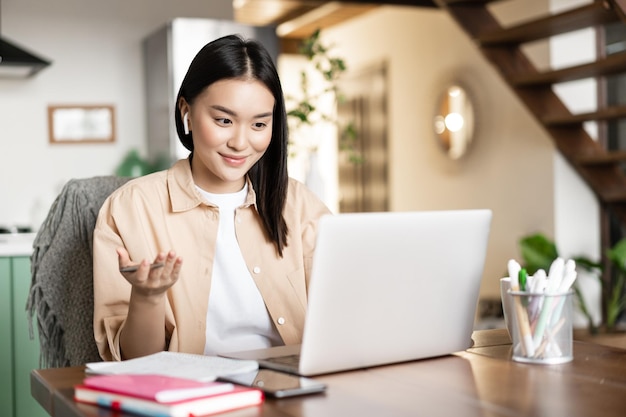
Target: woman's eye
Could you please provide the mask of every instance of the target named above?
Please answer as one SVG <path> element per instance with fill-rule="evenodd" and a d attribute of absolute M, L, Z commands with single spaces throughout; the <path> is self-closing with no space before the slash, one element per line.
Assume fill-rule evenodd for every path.
<path fill-rule="evenodd" d="M 262 129 L 266 127 L 267 125 L 266 123 L 262 122 L 257 122 L 253 124 L 253 127 L 256 129 Z"/>
<path fill-rule="evenodd" d="M 219 124 L 223 125 L 227 125 L 232 124 L 232 121 L 230 119 L 226 118 L 217 118 L 216 120 Z"/>

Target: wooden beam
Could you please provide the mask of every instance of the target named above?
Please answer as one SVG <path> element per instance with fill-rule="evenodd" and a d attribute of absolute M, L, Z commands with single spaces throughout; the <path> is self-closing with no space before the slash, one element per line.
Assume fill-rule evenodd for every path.
<path fill-rule="evenodd" d="M 615 11 L 618 15 L 622 21 L 626 22 L 626 0 L 607 0 L 609 4 L 613 7 Z"/>

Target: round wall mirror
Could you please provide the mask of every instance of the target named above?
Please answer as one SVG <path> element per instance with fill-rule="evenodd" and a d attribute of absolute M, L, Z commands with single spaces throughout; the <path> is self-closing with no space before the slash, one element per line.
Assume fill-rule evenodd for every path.
<path fill-rule="evenodd" d="M 474 122 L 474 112 L 472 104 L 466 90 L 458 85 L 450 85 L 440 96 L 436 115 L 434 119 L 434 128 L 439 143 L 447 154 L 452 159 L 457 159 L 463 156 L 468 150 L 473 138 Z"/>

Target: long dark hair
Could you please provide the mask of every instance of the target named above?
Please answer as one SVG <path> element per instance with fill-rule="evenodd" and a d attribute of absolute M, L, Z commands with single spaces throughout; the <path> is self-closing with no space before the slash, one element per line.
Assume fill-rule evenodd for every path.
<path fill-rule="evenodd" d="M 258 212 L 269 238 L 275 243 L 279 256 L 282 256 L 283 249 L 287 244 L 288 229 L 283 214 L 286 199 L 288 179 L 287 166 L 287 155 L 288 131 L 284 97 L 279 77 L 272 58 L 264 46 L 254 40 L 243 38 L 237 35 L 229 35 L 210 42 L 201 49 L 192 61 L 184 78 L 177 96 L 174 115 L 177 133 L 182 144 L 194 155 L 193 132 L 184 134 L 182 118 L 178 105 L 182 97 L 191 106 L 197 96 L 213 83 L 225 79 L 250 77 L 263 83 L 273 94 L 275 101 L 273 112 L 273 129 L 270 143 L 264 155 L 250 170 L 248 174 L 256 193 Z"/>

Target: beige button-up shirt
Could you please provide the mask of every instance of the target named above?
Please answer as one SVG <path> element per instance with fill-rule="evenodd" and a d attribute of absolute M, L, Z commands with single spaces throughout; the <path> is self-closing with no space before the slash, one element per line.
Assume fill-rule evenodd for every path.
<path fill-rule="evenodd" d="M 100 211 L 95 229 L 93 247 L 94 271 L 94 335 L 103 360 L 120 360 L 119 336 L 127 315 L 131 286 L 118 271 L 117 247 L 124 246 L 135 263 L 145 259 L 153 260 L 159 252 L 173 250 L 184 259 L 177 283 L 168 290 L 165 323 L 169 350 L 202 354 L 205 343 L 205 329 L 219 212 L 219 208 L 203 200 L 194 184 L 188 159 L 177 161 L 170 169 L 132 180 L 113 193 L 105 202 Z M 262 296 L 269 313 L 285 344 L 301 343 L 307 300 L 307 291 L 319 217 L 331 212 L 314 194 L 298 181 L 290 179 L 284 216 L 289 229 L 288 240 L 281 259 L 278 255 L 275 245 L 268 239 L 255 206 L 256 196 L 251 184 L 245 203 L 236 210 L 235 226 L 237 239 L 247 266 Z"/>

